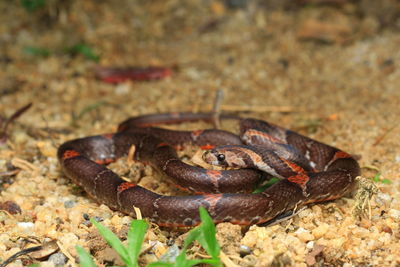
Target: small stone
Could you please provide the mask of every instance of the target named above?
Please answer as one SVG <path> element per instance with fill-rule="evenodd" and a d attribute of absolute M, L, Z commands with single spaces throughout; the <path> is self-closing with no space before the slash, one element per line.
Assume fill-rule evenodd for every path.
<path fill-rule="evenodd" d="M 321 223 L 319 226 L 312 230 L 312 233 L 316 239 L 318 239 L 325 235 L 329 229 L 329 225 L 325 223 Z"/>
<path fill-rule="evenodd" d="M 111 219 L 111 223 L 114 225 L 119 227 L 121 224 L 121 217 L 120 217 L 116 215 L 114 215 Z"/>
<path fill-rule="evenodd" d="M 57 151 L 55 147 L 53 146 L 51 142 L 48 142 L 40 141 L 36 144 L 43 156 L 44 155 L 46 157 L 56 157 L 57 153 Z"/>
<path fill-rule="evenodd" d="M 305 229 L 300 227 L 295 233 L 299 239 L 303 242 L 308 242 L 306 241 L 314 240 L 315 238 L 309 231 Z"/>
<path fill-rule="evenodd" d="M 71 208 L 75 206 L 76 202 L 72 200 L 68 200 L 64 202 L 64 207 L 67 208 Z"/>
<path fill-rule="evenodd" d="M 164 244 L 159 241 L 150 241 L 150 245 L 152 248 L 152 252 L 159 258 L 167 252 L 168 249 L 168 252 L 171 248 L 170 246 L 167 250 L 167 248 Z"/>
<path fill-rule="evenodd" d="M 22 228 L 33 228 L 34 226 L 35 225 L 31 222 L 18 222 L 17 225 Z"/>
<path fill-rule="evenodd" d="M 331 240 L 331 243 L 333 247 L 337 249 L 343 246 L 343 245 L 346 240 L 344 237 L 339 237 L 341 238 L 336 238 Z"/>
<path fill-rule="evenodd" d="M 54 254 L 53 254 L 49 257 L 48 261 L 53 263 L 56 266 L 62 266 L 67 262 L 67 258 L 63 253 L 59 252 Z"/>
<path fill-rule="evenodd" d="M 314 241 L 309 241 L 306 245 L 307 249 L 311 250 L 312 248 L 313 250 L 314 245 Z"/>
<path fill-rule="evenodd" d="M 392 201 L 392 197 L 388 194 L 384 193 L 378 193 L 376 196 L 376 200 L 377 204 L 379 204 L 381 206 L 389 206 Z"/>
<path fill-rule="evenodd" d="M 175 244 L 174 244 L 168 248 L 163 254 L 160 258 L 161 261 L 171 262 L 171 263 L 176 261 L 176 257 L 179 255 L 180 251 L 177 245 Z"/>
<path fill-rule="evenodd" d="M 252 253 L 252 251 L 248 246 L 244 245 L 240 245 L 240 256 L 243 257 L 244 257 Z"/>
<path fill-rule="evenodd" d="M 400 220 L 400 211 L 395 209 L 390 209 L 388 212 L 388 216 L 389 216 L 394 219 L 396 220 Z"/>
<path fill-rule="evenodd" d="M 393 232 L 393 231 L 390 227 L 385 225 L 385 226 L 382 227 L 382 231 L 387 233 L 392 234 Z"/>

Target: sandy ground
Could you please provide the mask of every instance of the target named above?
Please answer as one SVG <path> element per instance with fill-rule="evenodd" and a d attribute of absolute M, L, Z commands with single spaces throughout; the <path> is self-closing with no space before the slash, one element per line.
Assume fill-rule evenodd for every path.
<path fill-rule="evenodd" d="M 86 223 L 83 214 L 102 217 L 104 223 L 122 236 L 131 218 L 94 202 L 63 175 L 55 156 L 57 147 L 66 140 L 89 135 L 115 131 L 118 123 L 130 116 L 148 113 L 178 111 L 210 111 L 217 88 L 224 91 L 223 109 L 249 110 L 238 114 L 264 119 L 295 130 L 359 156 L 364 176 L 369 179 L 380 173 L 380 179 L 389 179 L 391 184 L 376 182 L 379 192 L 369 201 L 364 216 L 353 217 L 354 197 L 309 207 L 290 220 L 274 226 L 242 228 L 228 224 L 218 224 L 218 238 L 225 254 L 238 266 L 305 265 L 351 266 L 356 265 L 391 266 L 400 265 L 400 178 L 399 110 L 400 100 L 400 36 L 396 29 L 379 27 L 379 20 L 372 16 L 357 17 L 357 6 L 349 3 L 337 6 L 308 5 L 291 10 L 269 9 L 252 2 L 246 7 L 232 10 L 219 1 L 198 2 L 193 0 L 184 4 L 177 1 L 156 1 L 152 3 L 121 1 L 94 3 L 87 1 L 71 1 L 71 5 L 49 0 L 50 5 L 39 12 L 28 13 L 17 4 L 1 4 L 0 43 L 3 52 L 0 56 L 0 115 L 6 117 L 31 101 L 34 105 L 11 126 L 7 142 L 0 145 L 0 172 L 17 167 L 20 172 L 10 177 L 0 177 L 2 183 L 0 201 L 15 201 L 23 211 L 19 214 L 0 213 L 0 260 L 4 260 L 32 243 L 36 244 L 55 239 L 60 250 L 71 263 L 76 254 L 74 246 L 78 244 L 91 249 L 99 264 L 110 263 L 113 256 L 91 226 Z M 118 85 L 107 84 L 95 78 L 93 70 L 97 64 L 81 55 L 66 53 L 66 48 L 81 42 L 88 44 L 100 57 L 99 66 L 142 66 L 155 65 L 172 67 L 175 71 L 171 77 L 159 81 L 145 82 L 128 81 Z M 152 226 L 144 245 L 158 244 L 140 259 L 143 264 L 154 260 L 168 248 L 167 239 L 180 244 L 182 232 Z M 179 193 L 160 178 L 150 181 L 150 188 L 165 194 Z M 26 47 L 45 47 L 51 52 L 46 58 L 24 53 Z M 21 266 L 37 261 L 24 255 L 9 266 Z M 52 266 L 56 260 L 44 257 L 37 259 L 45 266 Z M 196 253 L 200 248 L 193 247 L 192 252 Z"/>

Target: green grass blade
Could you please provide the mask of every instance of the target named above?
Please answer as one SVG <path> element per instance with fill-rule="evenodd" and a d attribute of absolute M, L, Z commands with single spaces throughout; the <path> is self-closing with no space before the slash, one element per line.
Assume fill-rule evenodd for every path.
<path fill-rule="evenodd" d="M 203 234 L 199 235 L 199 236 L 198 240 L 207 252 L 212 258 L 216 258 L 218 259 L 220 251 L 220 248 L 218 243 L 216 239 L 216 231 L 215 226 L 211 218 L 208 213 L 204 207 L 200 207 L 199 210 L 202 223 L 200 226 L 201 232 Z"/>
<path fill-rule="evenodd" d="M 83 44 L 78 44 L 73 46 L 69 48 L 67 48 L 67 52 L 71 53 L 72 54 L 80 54 L 84 56 L 88 59 L 93 61 L 98 62 L 100 58 L 93 50 L 90 46 L 87 45 L 82 43 Z"/>
<path fill-rule="evenodd" d="M 24 9 L 29 12 L 33 12 L 39 9 L 44 7 L 46 4 L 46 0 L 21 0 L 21 3 Z"/>
<path fill-rule="evenodd" d="M 44 57 L 48 57 L 51 53 L 48 49 L 39 47 L 28 46 L 23 48 L 23 52 L 30 55 L 35 56 Z"/>
<path fill-rule="evenodd" d="M 161 262 L 155 262 L 151 263 L 145 266 L 148 267 L 175 267 L 175 264 L 171 263 Z"/>
<path fill-rule="evenodd" d="M 79 256 L 80 261 L 80 265 L 84 267 L 96 267 L 95 262 L 94 264 L 93 260 L 91 256 L 85 249 L 80 246 L 76 246 L 76 249 Z"/>
<path fill-rule="evenodd" d="M 130 260 L 130 258 L 126 249 L 116 235 L 110 230 L 94 220 L 92 217 L 90 220 L 95 226 L 103 237 L 108 243 L 119 255 L 124 262 L 129 266 L 136 266 Z"/>
<path fill-rule="evenodd" d="M 260 193 L 266 190 L 266 189 L 279 181 L 279 179 L 275 177 L 272 178 L 266 183 L 256 188 L 252 193 L 257 194 L 255 193 Z"/>
<path fill-rule="evenodd" d="M 133 220 L 131 224 L 130 228 L 128 232 L 128 254 L 130 258 L 131 262 L 137 263 L 137 262 L 144 238 L 145 235 L 148 227 L 147 223 L 143 220 Z"/>
<path fill-rule="evenodd" d="M 188 235 L 184 241 L 184 245 L 180 254 L 176 258 L 176 260 L 174 264 L 158 261 L 160 262 L 154 262 L 146 266 L 148 267 L 187 267 L 200 264 L 207 264 L 212 265 L 216 267 L 221 267 L 222 265 L 219 255 L 220 251 L 220 247 L 216 239 L 216 231 L 215 226 L 211 218 L 204 207 L 200 207 L 199 210 L 202 223 L 197 227 L 191 230 Z M 213 259 L 200 259 L 188 260 L 186 257 L 186 251 L 190 244 L 196 240 L 198 240 L 203 247 L 212 258 Z"/>
<path fill-rule="evenodd" d="M 184 253 L 189 245 L 198 238 L 201 234 L 201 229 L 198 227 L 195 228 L 191 230 L 190 231 L 184 241 L 184 245 L 182 249 L 183 254 Z"/>

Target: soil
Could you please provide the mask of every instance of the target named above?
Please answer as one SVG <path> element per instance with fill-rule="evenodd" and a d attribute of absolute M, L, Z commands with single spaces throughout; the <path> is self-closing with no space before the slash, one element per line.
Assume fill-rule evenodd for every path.
<path fill-rule="evenodd" d="M 37 262 L 44 266 L 54 266 L 61 257 L 61 264 L 76 265 L 76 244 L 91 251 L 99 265 L 121 264 L 86 218 L 96 216 L 122 238 L 126 238 L 126 231 L 132 218 L 96 203 L 64 176 L 56 158 L 57 147 L 68 139 L 115 131 L 117 124 L 130 116 L 151 113 L 182 111 L 211 111 L 217 89 L 224 92 L 222 110 L 267 120 L 342 149 L 360 158 L 363 179 L 358 194 L 326 203 L 309 206 L 291 219 L 269 227 L 252 226 L 246 228 L 225 223 L 216 226 L 226 266 L 308 266 L 351 266 L 356 265 L 391 266 L 400 265 L 400 145 L 399 141 L 400 127 L 400 62 L 399 1 L 312 1 L 205 1 L 61 1 L 53 0 L 30 12 L 18 1 L 0 3 L 0 47 L 0 106 L 1 124 L 17 110 L 32 101 L 32 107 L 10 124 L 0 146 L 0 204 L 0 262 L 24 249 L 51 241 L 57 243 L 40 256 L 28 254 L 17 258 L 8 266 L 21 266 Z M 118 84 L 108 84 L 96 78 L 95 71 L 97 66 L 161 66 L 171 68 L 174 74 L 164 79 L 146 82 L 128 81 Z M 145 252 L 140 259 L 142 265 L 157 259 L 168 250 L 172 243 L 181 244 L 185 231 L 160 228 L 152 224 L 144 243 Z M 126 169 L 126 160 L 122 159 L 112 167 L 136 180 L 141 172 L 146 176 L 139 182 L 155 192 L 170 195 L 182 194 L 150 169 L 136 164 L 137 171 Z M 98 63 L 92 55 L 79 53 L 76 47 L 83 44 L 100 57 Z M 205 254 L 197 245 L 189 252 L 196 258 Z M 199 123 L 179 127 L 202 128 L 211 126 Z M 232 125 L 224 125 L 227 129 L 234 130 Z"/>

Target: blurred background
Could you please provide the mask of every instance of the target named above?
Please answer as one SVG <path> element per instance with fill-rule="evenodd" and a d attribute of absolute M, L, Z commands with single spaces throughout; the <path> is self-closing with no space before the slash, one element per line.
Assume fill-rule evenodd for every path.
<path fill-rule="evenodd" d="M 400 148 L 399 141 L 400 67 L 400 0 L 167 0 L 105 0 L 89 1 L 67 0 L 16 0 L 0 2 L 0 170 L 12 174 L 1 177 L 2 201 L 13 200 L 21 207 L 24 219 L 42 223 L 34 229 L 37 238 L 51 237 L 62 241 L 71 254 L 76 243 L 86 244 L 85 231 L 78 228 L 80 216 L 69 216 L 59 199 L 72 197 L 70 185 L 60 172 L 55 151 L 63 141 L 78 137 L 115 131 L 118 123 L 130 116 L 149 113 L 180 111 L 211 111 L 217 90 L 223 91 L 222 111 L 264 119 L 295 130 L 321 141 L 341 148 L 359 158 L 361 166 L 374 166 L 373 171 L 364 171 L 364 175 L 374 177 L 385 197 L 381 202 L 371 201 L 372 220 L 350 220 L 353 202 L 341 200 L 333 203 L 335 210 L 328 216 L 296 218 L 298 225 L 307 228 L 315 219 L 329 225 L 329 235 L 314 239 L 324 246 L 322 263 L 341 265 L 345 263 L 388 266 L 399 264 L 399 194 Z M 273 250 L 287 264 L 304 264 L 305 256 L 313 249 L 305 244 L 311 240 L 294 239 L 280 225 L 273 234 L 279 233 L 290 252 L 279 252 L 280 244 L 272 244 L 272 233 L 256 235 L 259 239 L 266 238 L 265 247 L 249 247 L 260 252 L 247 266 L 263 266 Z M 10 241 L 11 234 L 1 234 L 0 253 L 9 256 L 20 250 L 20 244 Z M 29 103 L 33 105 L 7 127 L 7 118 Z M 15 226 L 17 216 L 5 224 L 9 232 L 19 236 L 23 230 Z M 23 159 L 37 167 L 34 172 L 19 162 L 14 158 Z M 85 203 L 95 210 L 99 206 L 89 200 Z M 237 230 L 236 242 L 243 242 L 241 232 Z M 65 221 L 55 224 L 57 215 Z M 75 237 L 67 240 L 66 231 Z M 44 203 L 53 203 L 50 208 Z"/>

